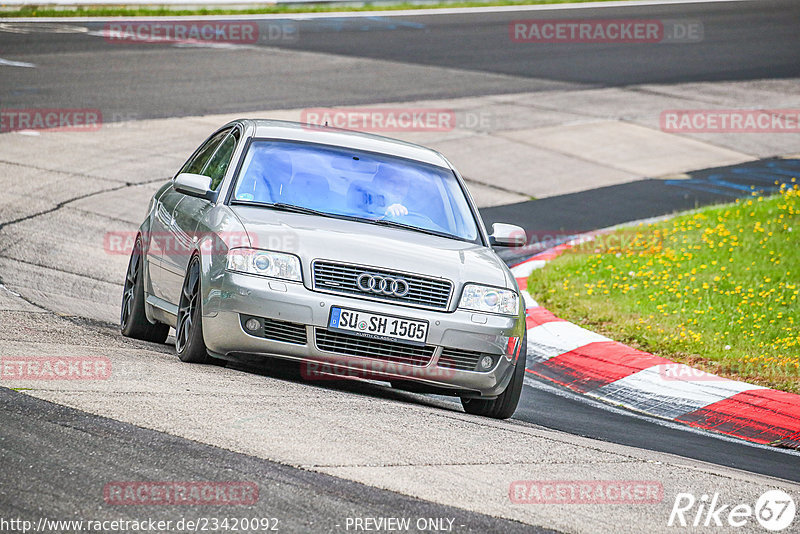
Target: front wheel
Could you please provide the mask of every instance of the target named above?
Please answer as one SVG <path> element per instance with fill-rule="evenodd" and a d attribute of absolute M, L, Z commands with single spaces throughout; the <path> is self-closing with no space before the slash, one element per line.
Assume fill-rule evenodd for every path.
<path fill-rule="evenodd" d="M 517 407 L 520 397 L 525 374 L 527 347 L 527 332 L 523 337 L 519 355 L 514 372 L 510 381 L 504 392 L 494 399 L 488 400 L 461 397 L 462 405 L 466 413 L 499 419 L 506 419 L 512 416 Z"/>
<path fill-rule="evenodd" d="M 194 258 L 190 263 L 184 281 L 180 298 L 176 328 L 176 350 L 181 361 L 192 363 L 213 363 L 213 359 L 209 356 L 203 339 L 200 288 L 200 267 L 198 258 Z"/>
<path fill-rule="evenodd" d="M 145 303 L 143 273 L 142 242 L 138 237 L 135 246 L 131 254 L 124 284 L 123 291 L 120 320 L 121 332 L 124 336 L 151 342 L 164 343 L 169 333 L 169 326 L 160 323 L 152 324 L 147 318 L 145 312 Z"/>

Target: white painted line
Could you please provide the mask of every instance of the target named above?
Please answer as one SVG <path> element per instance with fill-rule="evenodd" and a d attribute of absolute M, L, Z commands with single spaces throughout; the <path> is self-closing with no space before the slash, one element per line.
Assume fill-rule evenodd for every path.
<path fill-rule="evenodd" d="M 465 8 L 419 9 L 390 11 L 332 12 L 272 14 L 190 16 L 116 17 L 27 17 L 3 19 L 10 22 L 106 22 L 111 20 L 121 22 L 132 20 L 144 21 L 153 20 L 184 20 L 306 20 L 330 18 L 395 17 L 472 14 L 549 11 L 592 9 L 604 9 L 624 7 L 716 3 L 738 3 L 752 0 L 627 0 L 625 1 L 594 2 L 559 4 L 545 4 L 521 6 L 492 6 Z M 32 3 L 28 0 L 7 0 L 4 5 L 24 5 Z M 47 4 L 77 5 L 77 2 L 68 0 L 57 0 Z M 143 5 L 142 2 L 119 0 L 121 5 Z M 162 0 L 154 0 L 154 5 L 164 5 L 170 2 Z M 99 0 L 85 2 L 85 5 L 97 4 Z M 114 5 L 105 0 L 102 5 Z M 196 5 L 196 1 L 192 0 L 191 4 Z"/>
<path fill-rule="evenodd" d="M 623 378 L 589 393 L 593 397 L 616 404 L 621 404 L 632 409 L 672 419 L 748 390 L 765 389 L 764 387 L 726 379 L 696 370 L 682 364 L 670 363 L 653 366 Z M 685 376 L 694 376 L 695 380 L 680 380 Z"/>
<path fill-rule="evenodd" d="M 16 67 L 31 68 L 35 68 L 36 66 L 35 64 L 26 62 L 16 61 L 0 58 L 0 66 L 9 66 Z"/>
<path fill-rule="evenodd" d="M 611 341 L 609 338 L 582 328 L 570 322 L 558 321 L 541 324 L 528 330 L 528 357 L 534 361 L 539 362 L 545 361 L 593 342 L 604 341 Z"/>
<path fill-rule="evenodd" d="M 3 284 L 0 284 L 0 290 L 6 291 L 7 292 L 12 295 L 16 297 L 21 297 L 21 295 L 20 294 L 13 291 L 7 287 Z"/>

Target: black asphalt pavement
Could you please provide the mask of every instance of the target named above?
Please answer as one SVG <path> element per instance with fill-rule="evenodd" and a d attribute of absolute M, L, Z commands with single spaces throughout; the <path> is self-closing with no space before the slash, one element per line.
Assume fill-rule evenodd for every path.
<path fill-rule="evenodd" d="M 511 265 L 545 248 L 551 247 L 575 235 L 634 221 L 663 216 L 712 204 L 731 202 L 738 198 L 748 197 L 754 193 L 765 194 L 775 193 L 784 184 L 791 187 L 793 179 L 800 182 L 800 159 L 788 158 L 768 158 L 735 165 L 693 171 L 678 179 L 657 179 L 651 178 L 569 194 L 480 209 L 481 215 L 488 228 L 495 222 L 513 223 L 523 227 L 528 234 L 529 246 L 523 249 L 498 248 L 497 252 Z"/>
<path fill-rule="evenodd" d="M 534 422 L 545 427 L 573 434 L 644 449 L 673 454 L 702 461 L 793 481 L 800 482 L 800 464 L 797 454 L 786 450 L 751 446 L 734 439 L 724 440 L 704 432 L 694 432 L 675 424 L 667 425 L 648 417 L 635 415 L 621 409 L 614 409 L 599 402 L 587 403 L 579 396 L 557 386 L 542 388 L 526 386 L 521 401 L 514 418 Z"/>
<path fill-rule="evenodd" d="M 277 532 L 353 532 L 355 518 L 409 518 L 413 527 L 419 518 L 452 518 L 453 532 L 486 534 L 490 532 L 523 533 L 552 531 L 432 503 L 323 474 L 294 468 L 112 420 L 51 403 L 0 387 L 0 518 L 26 520 L 36 525 L 42 519 L 50 521 L 172 521 L 171 526 L 157 530 L 164 532 L 194 532 L 196 528 L 180 528 L 187 523 L 240 518 L 259 519 L 258 527 L 215 528 L 209 531 L 264 532 L 275 526 Z M 254 504 L 187 505 L 183 504 L 117 504 L 103 493 L 106 485 L 141 481 L 156 482 L 222 482 L 254 484 L 258 488 Z M 45 532 L 81 532 L 80 528 L 51 524 Z M 137 532 L 149 529 L 109 527 L 102 531 Z M 0 523 L 0 532 L 13 531 Z"/>
<path fill-rule="evenodd" d="M 33 64 L 36 68 L 0 67 L 0 105 L 5 108 L 49 107 L 101 109 L 105 121 L 315 106 L 329 106 L 508 93 L 575 89 L 634 84 L 786 78 L 800 75 L 800 35 L 797 31 L 800 4 L 792 0 L 759 0 L 748 2 L 726 2 L 590 9 L 441 15 L 337 17 L 295 21 L 270 19 L 259 22 L 261 36 L 257 44 L 234 48 L 138 43 L 103 38 L 107 22 L 35 24 L 6 23 L 0 26 L 0 58 Z M 508 23 L 520 19 L 557 19 L 642 19 L 702 24 L 702 40 L 689 43 L 589 44 L 577 43 L 537 44 L 511 42 Z"/>
<path fill-rule="evenodd" d="M 106 121 L 315 106 L 326 106 L 638 84 L 796 77 L 800 75 L 800 3 L 790 0 L 762 0 L 569 11 L 322 19 L 282 23 L 296 25 L 297 39 L 261 42 L 248 48 L 214 48 L 114 43 L 92 33 L 103 29 L 103 22 L 0 26 L 1 59 L 31 63 L 34 67 L 0 67 L 0 105 L 4 108 L 100 108 Z M 198 508 L 176 512 L 174 507 L 123 507 L 107 505 L 102 498 L 102 486 L 112 480 L 245 480 L 258 482 L 261 498 L 247 513 L 279 518 L 286 531 L 337 531 L 348 516 L 447 516 L 466 526 L 461 532 L 531 532 L 530 527 L 429 503 L 323 475 L 291 468 L 72 410 L 0 388 L 0 502 L 4 516 L 68 518 L 125 518 L 230 515 L 230 509 Z M 684 456 L 800 482 L 800 464 L 797 457 L 622 415 L 546 389 L 526 387 L 516 418 L 566 432 Z M 676 183 L 650 179 L 588 192 L 482 210 L 488 222 L 503 220 L 533 229 L 578 232 L 746 195 L 748 191 L 731 185 L 762 185 L 756 173 L 737 181 L 714 177 L 731 169 L 715 169 Z M 704 40 L 691 44 L 591 45 L 579 44 L 539 45 L 512 43 L 507 32 L 510 20 L 538 18 L 621 18 L 627 17 L 702 21 Z"/>

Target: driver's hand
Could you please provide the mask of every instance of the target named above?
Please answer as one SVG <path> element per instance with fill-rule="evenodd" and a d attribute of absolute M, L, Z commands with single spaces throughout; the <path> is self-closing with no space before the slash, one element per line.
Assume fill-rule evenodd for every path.
<path fill-rule="evenodd" d="M 396 203 L 389 206 L 385 211 L 385 215 L 395 217 L 401 216 L 408 215 L 408 210 L 403 204 Z"/>

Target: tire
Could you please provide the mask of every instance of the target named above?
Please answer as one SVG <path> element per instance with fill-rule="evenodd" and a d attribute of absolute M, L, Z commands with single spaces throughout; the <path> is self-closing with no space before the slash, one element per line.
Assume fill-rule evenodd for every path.
<path fill-rule="evenodd" d="M 211 357 L 208 353 L 204 342 L 202 328 L 202 316 L 200 290 L 200 271 L 199 260 L 195 257 L 190 262 L 181 291 L 176 328 L 176 349 L 179 359 L 184 362 L 205 364 L 216 363 L 216 359 Z"/>
<path fill-rule="evenodd" d="M 161 323 L 152 324 L 147 318 L 145 312 L 145 305 L 144 286 L 142 266 L 142 246 L 141 239 L 137 238 L 135 246 L 131 254 L 125 280 L 121 305 L 120 324 L 122 335 L 128 337 L 156 343 L 164 343 L 169 333 L 169 326 Z"/>
<path fill-rule="evenodd" d="M 511 379 L 504 392 L 499 395 L 496 399 L 486 400 L 461 397 L 462 405 L 466 413 L 498 419 L 506 419 L 512 416 L 517 407 L 521 393 L 525 375 L 527 348 L 527 332 L 523 337 L 518 360 Z"/>

